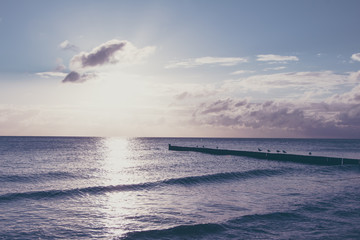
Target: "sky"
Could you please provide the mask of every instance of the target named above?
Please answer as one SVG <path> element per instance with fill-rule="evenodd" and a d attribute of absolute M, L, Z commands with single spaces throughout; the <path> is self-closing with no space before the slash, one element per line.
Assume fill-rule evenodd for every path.
<path fill-rule="evenodd" d="M 134 137 L 225 137 L 308 138 L 360 138 L 360 1 L 354 0 L 225 0 L 184 0 L 84 1 L 0 0 L 0 136 L 111 136 Z"/>

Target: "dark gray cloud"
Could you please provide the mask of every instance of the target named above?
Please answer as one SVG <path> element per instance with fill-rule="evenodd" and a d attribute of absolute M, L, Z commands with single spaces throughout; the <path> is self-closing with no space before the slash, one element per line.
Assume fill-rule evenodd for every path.
<path fill-rule="evenodd" d="M 78 69 L 82 70 L 87 67 L 93 67 L 103 65 L 107 63 L 115 63 L 118 61 L 114 57 L 115 53 L 120 50 L 126 45 L 126 41 L 112 40 L 107 42 L 92 50 L 90 53 L 82 52 L 80 54 L 76 55 L 72 58 L 71 63 L 72 68 Z M 66 77 L 61 81 L 64 83 L 68 82 L 75 83 L 81 83 L 86 81 L 97 76 L 93 73 L 87 73 L 81 74 L 77 71 L 73 71 L 66 75 Z"/>
<path fill-rule="evenodd" d="M 92 50 L 90 53 L 82 52 L 80 54 L 76 55 L 72 58 L 70 66 L 74 69 L 80 69 L 80 71 L 84 71 L 84 68 L 89 67 L 101 66 L 107 63 L 116 63 L 117 61 L 114 56 L 115 53 L 120 50 L 126 45 L 126 41 L 112 40 L 107 42 Z M 68 82 L 75 83 L 81 83 L 86 81 L 97 76 L 93 73 L 88 73 L 80 74 L 77 70 L 69 72 L 66 76 L 62 81 L 64 83 Z M 64 48 L 68 48 L 69 43 L 66 41 L 61 44 Z"/>
<path fill-rule="evenodd" d="M 355 126 L 360 128 L 360 103 L 359 105 L 355 105 L 350 109 L 347 110 L 349 111 L 344 111 L 339 114 L 339 119 L 341 124 L 347 126 Z M 360 138 L 360 135 L 359 136 Z"/>
<path fill-rule="evenodd" d="M 62 81 L 64 83 L 68 82 L 77 83 L 81 83 L 86 81 L 92 78 L 96 77 L 97 76 L 93 73 L 89 74 L 80 74 L 74 70 L 67 75 L 66 76 Z"/>
<path fill-rule="evenodd" d="M 71 65 L 75 66 L 79 66 L 80 68 L 100 66 L 108 63 L 113 64 L 118 62 L 118 61 L 115 57 L 115 53 L 121 50 L 126 46 L 126 41 L 112 40 L 105 43 L 94 49 L 89 53 L 83 52 L 73 57 L 71 61 Z"/>
<path fill-rule="evenodd" d="M 156 48 L 152 46 L 145 47 L 140 49 L 134 46 L 132 43 L 125 40 L 121 41 L 116 39 L 113 39 L 102 44 L 95 48 L 89 52 L 81 52 L 75 55 L 70 61 L 69 68 L 72 72 L 69 73 L 63 80 L 63 82 L 83 82 L 95 76 L 94 72 L 98 72 L 104 69 L 102 66 L 119 63 L 123 66 L 140 63 L 154 52 Z M 64 41 L 60 46 L 64 49 L 68 49 L 72 47 L 72 46 L 68 41 Z"/>
<path fill-rule="evenodd" d="M 206 125 L 214 127 L 228 127 L 234 129 L 278 130 L 284 132 L 291 132 L 294 136 L 313 137 L 347 137 L 352 138 L 360 136 L 360 104 L 347 104 L 343 103 L 335 104 L 322 103 L 297 105 L 289 102 L 278 102 L 270 101 L 262 103 L 254 103 L 243 100 L 225 99 L 227 100 L 218 100 L 213 102 L 200 104 L 194 112 L 192 122 L 201 125 Z"/>
<path fill-rule="evenodd" d="M 207 106 L 206 107 L 203 111 L 201 111 L 202 114 L 215 113 L 223 112 L 224 111 L 229 110 L 229 109 L 232 104 L 232 100 L 228 99 L 224 100 L 219 100 L 212 103 Z"/>

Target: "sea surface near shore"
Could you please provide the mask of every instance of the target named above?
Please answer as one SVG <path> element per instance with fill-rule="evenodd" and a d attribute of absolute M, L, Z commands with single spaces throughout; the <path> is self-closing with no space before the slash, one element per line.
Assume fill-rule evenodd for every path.
<path fill-rule="evenodd" d="M 240 139 L 218 138 L 123 138 L 61 137 L 0 137 L 0 239 L 360 239 L 360 165 L 332 166 L 322 166 L 258 159 L 236 156 L 220 156 L 191 152 L 176 152 L 168 150 L 168 144 L 238 150 L 255 151 L 259 148 L 274 151 L 278 150 L 296 154 L 305 154 L 360 159 L 360 140 L 322 139 Z"/>

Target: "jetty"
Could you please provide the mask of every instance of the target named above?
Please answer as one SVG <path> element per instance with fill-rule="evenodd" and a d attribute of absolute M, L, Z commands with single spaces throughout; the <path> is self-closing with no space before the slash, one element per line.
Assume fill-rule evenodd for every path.
<path fill-rule="evenodd" d="M 360 159 L 343 158 L 335 157 L 329 157 L 309 155 L 303 155 L 283 153 L 258 152 L 250 151 L 230 150 L 214 148 L 198 147 L 194 147 L 176 146 L 169 144 L 169 150 L 174 151 L 185 151 L 198 152 L 207 154 L 218 155 L 223 155 L 242 156 L 260 159 L 271 160 L 284 161 L 302 163 L 306 164 L 325 165 L 336 165 L 355 164 L 360 165 Z"/>

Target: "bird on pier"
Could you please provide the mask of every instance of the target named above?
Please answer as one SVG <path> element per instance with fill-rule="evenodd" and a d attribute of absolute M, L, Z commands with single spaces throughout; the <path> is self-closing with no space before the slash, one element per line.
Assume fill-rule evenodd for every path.
<path fill-rule="evenodd" d="M 276 150 L 277 153 L 280 153 L 280 150 Z"/>
<path fill-rule="evenodd" d="M 283 153 L 288 153 L 284 150 L 282 150 Z"/>
<path fill-rule="evenodd" d="M 258 147 L 258 151 L 262 152 L 261 151 L 263 150 L 259 148 Z"/>
<path fill-rule="evenodd" d="M 267 152 L 271 152 L 268 148 Z"/>
<path fill-rule="evenodd" d="M 309 152 L 309 155 L 312 155 L 312 152 Z"/>

